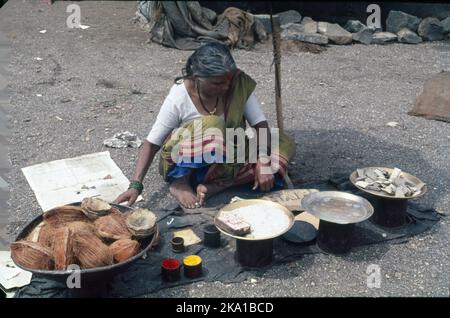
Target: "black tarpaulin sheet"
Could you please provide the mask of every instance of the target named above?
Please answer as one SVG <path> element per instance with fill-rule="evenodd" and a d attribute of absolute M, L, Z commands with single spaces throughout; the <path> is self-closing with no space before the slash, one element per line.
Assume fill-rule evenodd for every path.
<path fill-rule="evenodd" d="M 210 200 L 209 207 L 193 213 L 179 215 L 180 211 L 159 211 L 159 224 L 161 232 L 161 240 L 158 248 L 154 251 L 149 252 L 147 258 L 139 260 L 125 272 L 118 275 L 108 281 L 99 282 L 89 285 L 84 285 L 81 281 L 81 289 L 68 289 L 64 284 L 34 276 L 30 285 L 21 288 L 16 294 L 17 297 L 137 297 L 150 294 L 162 289 L 202 281 L 220 281 L 224 283 L 230 283 L 243 281 L 250 277 L 260 274 L 270 268 L 284 263 L 298 260 L 307 254 L 323 253 L 313 241 L 310 245 L 288 243 L 280 238 L 274 239 L 274 259 L 272 263 L 264 268 L 252 269 L 242 267 L 235 259 L 235 239 L 222 236 L 222 247 L 210 249 L 198 244 L 189 246 L 183 254 L 174 254 L 170 248 L 170 241 L 174 231 L 184 228 L 191 228 L 201 239 L 203 225 L 211 223 L 218 209 L 235 196 L 243 198 L 254 198 L 263 195 L 251 191 L 250 187 L 242 187 L 223 192 Z M 407 241 L 409 237 L 419 234 L 429 229 L 439 221 L 440 217 L 434 209 L 421 207 L 409 201 L 408 206 L 408 223 L 400 228 L 382 228 L 372 223 L 368 220 L 355 225 L 352 241 L 353 247 L 375 244 L 399 244 Z M 173 283 L 162 282 L 160 272 L 160 264 L 163 259 L 173 257 L 182 261 L 184 256 L 196 254 L 202 257 L 204 273 L 202 277 L 195 279 L 186 279 L 182 273 L 180 281 Z M 321 190 L 340 190 L 364 196 L 360 191 L 353 187 L 348 180 L 348 175 L 336 175 L 329 180 L 302 184 L 301 188 L 315 188 Z M 337 257 L 332 254 L 328 257 Z"/>

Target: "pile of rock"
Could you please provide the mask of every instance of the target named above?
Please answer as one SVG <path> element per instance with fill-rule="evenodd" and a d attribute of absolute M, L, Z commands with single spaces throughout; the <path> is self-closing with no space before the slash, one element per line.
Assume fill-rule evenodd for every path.
<path fill-rule="evenodd" d="M 366 44 L 383 44 L 397 41 L 401 43 L 417 44 L 423 41 L 435 41 L 439 40 L 450 39 L 450 16 L 440 21 L 437 17 L 428 17 L 423 19 L 400 11 L 390 11 L 386 21 L 386 32 L 365 25 L 357 20 L 349 20 L 343 28 L 339 24 L 324 22 L 317 22 L 309 17 L 302 17 L 301 14 L 294 10 L 289 10 L 276 15 L 279 20 L 281 28 L 281 38 L 285 40 L 291 40 L 323 45 L 330 43 L 341 45 L 350 44 L 354 42 Z M 270 15 L 255 15 L 255 18 L 259 20 L 264 25 L 267 32 L 271 32 Z"/>
<path fill-rule="evenodd" d="M 391 171 L 381 168 L 367 168 L 365 169 L 357 169 L 356 181 L 355 185 L 364 189 L 387 194 L 399 198 L 407 198 L 417 196 L 422 193 L 422 189 L 425 187 L 425 183 L 421 182 L 416 184 L 404 177 L 402 171 L 396 167 Z"/>
<path fill-rule="evenodd" d="M 447 34 L 448 37 L 450 31 L 450 16 L 440 22 L 437 18 L 432 17 L 428 17 L 424 19 L 419 18 L 400 11 L 390 11 L 386 23 L 386 27 L 387 31 L 397 35 L 398 42 L 414 44 L 424 41 L 432 41 L 443 40 Z"/>

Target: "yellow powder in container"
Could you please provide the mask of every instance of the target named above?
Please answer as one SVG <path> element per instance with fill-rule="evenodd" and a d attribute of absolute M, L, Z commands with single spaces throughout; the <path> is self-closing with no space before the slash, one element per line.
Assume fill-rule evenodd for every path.
<path fill-rule="evenodd" d="M 200 256 L 196 255 L 191 255 L 184 258 L 183 262 L 185 266 L 197 266 L 201 264 L 202 260 Z"/>

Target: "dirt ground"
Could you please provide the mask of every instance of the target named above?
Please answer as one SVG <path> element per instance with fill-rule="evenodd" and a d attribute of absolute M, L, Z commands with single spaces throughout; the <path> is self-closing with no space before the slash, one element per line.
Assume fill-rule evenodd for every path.
<path fill-rule="evenodd" d="M 13 167 L 8 178 L 11 188 L 8 232 L 12 239 L 25 223 L 41 212 L 35 198 L 20 169 L 38 163 L 109 150 L 113 159 L 127 176 L 131 177 L 137 153 L 135 149 L 106 149 L 101 142 L 117 132 L 129 130 L 145 138 L 167 93 L 191 52 L 176 50 L 149 43 L 147 33 L 132 21 L 136 10 L 134 2 L 80 1 L 82 21 L 89 29 L 68 29 L 66 7 L 70 2 L 57 2 L 50 6 L 39 1 L 10 0 L 0 11 L 0 29 L 11 43 L 11 58 L 8 71 L 12 74 L 8 88 L 11 94 L 10 105 L 6 108 L 11 135 L 9 156 Z M 298 185 L 305 181 L 326 179 L 335 172 L 349 173 L 359 166 L 394 166 L 420 177 L 429 187 L 429 193 L 418 201 L 421 205 L 433 207 L 443 213 L 450 213 L 450 124 L 406 115 L 426 80 L 443 70 L 450 71 L 450 43 L 443 41 L 409 46 L 404 44 L 331 46 L 318 54 L 297 50 L 284 52 L 282 58 L 282 90 L 286 131 L 297 140 L 297 154 L 290 169 L 293 182 Z M 444 217 L 433 229 L 400 245 L 384 244 L 355 248 L 349 255 L 338 257 L 323 254 L 306 256 L 295 262 L 273 268 L 261 275 L 239 284 L 199 283 L 164 290 L 145 297 L 251 297 L 352 296 L 449 296 L 450 260 L 449 219 Z M 275 124 L 274 89 L 271 46 L 264 44 L 251 51 L 238 50 L 233 52 L 237 65 L 257 81 L 256 93 L 270 122 Z M 160 207 L 170 202 L 166 186 L 153 164 L 145 180 L 145 198 L 152 207 Z M 380 288 L 368 288 L 366 270 L 371 263 L 381 267 L 382 281 Z M 385 126 L 390 120 L 400 123 L 396 128 Z"/>

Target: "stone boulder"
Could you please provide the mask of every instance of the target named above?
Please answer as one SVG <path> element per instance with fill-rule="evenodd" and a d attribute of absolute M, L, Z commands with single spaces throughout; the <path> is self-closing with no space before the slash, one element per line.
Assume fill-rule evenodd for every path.
<path fill-rule="evenodd" d="M 424 40 L 435 41 L 444 39 L 443 27 L 440 21 L 436 18 L 429 17 L 422 20 L 422 21 L 419 25 L 418 29 L 418 33 Z"/>
<path fill-rule="evenodd" d="M 422 94 L 417 97 L 414 108 L 408 113 L 409 115 L 422 116 L 428 119 L 432 119 L 450 122 L 450 92 L 449 88 L 450 78 L 450 72 L 441 72 L 430 79 L 426 82 Z"/>
<path fill-rule="evenodd" d="M 402 43 L 413 44 L 417 44 L 422 42 L 422 38 L 415 33 L 410 30 L 406 28 L 402 28 L 397 34 L 398 42 Z"/>
<path fill-rule="evenodd" d="M 386 32 L 396 33 L 400 31 L 401 29 L 406 28 L 415 32 L 416 32 L 421 21 L 421 19 L 415 16 L 399 11 L 391 10 L 388 15 L 386 22 Z"/>
<path fill-rule="evenodd" d="M 288 30 L 292 32 L 303 33 L 311 34 L 316 33 L 317 33 L 317 22 L 313 21 L 307 21 L 304 23 L 299 24 L 295 23 L 296 24 L 291 23 L 287 24 L 282 27 L 282 30 Z"/>
<path fill-rule="evenodd" d="M 318 22 L 318 33 L 323 34 L 326 32 L 328 26 L 328 22 Z"/>
<path fill-rule="evenodd" d="M 443 28 L 443 33 L 445 34 L 449 34 L 450 32 L 450 17 L 447 18 L 441 21 L 441 24 Z"/>
<path fill-rule="evenodd" d="M 397 40 L 397 35 L 389 32 L 377 32 L 373 34 L 372 40 L 372 44 L 385 44 L 391 42 L 393 42 Z"/>
<path fill-rule="evenodd" d="M 344 29 L 351 33 L 357 33 L 367 27 L 364 24 L 358 20 L 348 20 L 345 26 L 344 25 Z"/>
<path fill-rule="evenodd" d="M 305 33 L 317 33 L 318 25 L 318 23 L 311 18 L 309 17 L 305 17 L 300 24 L 302 26 L 304 34 Z"/>
<path fill-rule="evenodd" d="M 372 28 L 364 27 L 364 28 L 359 31 L 360 32 L 354 33 L 352 34 L 353 40 L 357 42 L 362 43 L 367 45 L 371 43 L 373 38 L 374 29 Z"/>
<path fill-rule="evenodd" d="M 351 33 L 347 31 L 337 24 L 325 23 L 321 23 L 320 28 L 318 27 L 319 34 L 320 33 L 324 35 L 333 43 L 342 45 L 346 44 L 350 44 L 352 42 L 353 38 Z"/>
<path fill-rule="evenodd" d="M 294 24 L 289 27 L 290 28 L 284 29 L 281 33 L 281 39 L 286 40 L 300 41 L 303 42 L 316 44 L 323 45 L 328 44 L 328 39 L 326 36 L 316 33 L 304 33 L 302 32 L 303 28 L 298 24 Z"/>
<path fill-rule="evenodd" d="M 277 14 L 278 18 L 279 16 L 279 20 L 280 26 L 282 26 L 291 23 L 300 23 L 302 18 L 301 14 L 298 12 L 294 10 L 289 10 Z M 270 20 L 270 15 L 269 17 L 269 22 Z"/>
<path fill-rule="evenodd" d="M 289 23 L 291 24 L 287 24 L 282 27 L 282 32 L 300 33 L 304 33 L 304 28 L 301 24 L 297 24 Z"/>

